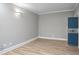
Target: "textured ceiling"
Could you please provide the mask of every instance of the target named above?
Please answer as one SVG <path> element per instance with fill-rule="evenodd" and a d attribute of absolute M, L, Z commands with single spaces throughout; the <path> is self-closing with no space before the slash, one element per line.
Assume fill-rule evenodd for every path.
<path fill-rule="evenodd" d="M 16 4 L 16 5 L 26 9 L 28 9 L 35 13 L 40 14 L 52 13 L 57 12 L 68 11 L 72 11 L 75 7 L 77 4 L 73 3 L 27 3 L 23 4 Z"/>

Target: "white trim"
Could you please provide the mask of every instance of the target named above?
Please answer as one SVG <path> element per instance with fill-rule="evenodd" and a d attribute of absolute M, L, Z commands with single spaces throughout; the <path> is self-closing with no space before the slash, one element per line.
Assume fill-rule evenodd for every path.
<path fill-rule="evenodd" d="M 79 4 L 77 3 L 76 3 L 73 9 L 74 12 L 77 8 Z"/>
<path fill-rule="evenodd" d="M 27 41 L 21 43 L 13 46 L 5 49 L 1 51 L 0 50 L 0 55 L 10 51 L 20 47 L 24 45 L 25 44 L 27 44 L 37 39 L 39 37 L 34 37 L 36 38 L 33 38 Z"/>
<path fill-rule="evenodd" d="M 73 11 L 77 8 L 79 4 L 77 3 L 76 3 L 73 9 L 66 10 L 54 11 L 45 11 L 47 12 L 38 13 L 38 15 L 41 15 L 53 13 L 57 13 L 64 12 Z"/>
<path fill-rule="evenodd" d="M 73 9 L 71 10 L 67 10 L 55 11 L 51 11 L 39 13 L 38 15 L 42 15 L 46 14 L 57 13 L 64 12 L 73 11 Z"/>
<path fill-rule="evenodd" d="M 66 41 L 68 40 L 64 38 L 60 38 L 48 37 L 39 36 L 39 38 L 47 39 L 54 40 L 61 40 Z"/>
<path fill-rule="evenodd" d="M 5 49 L 1 51 L 0 50 L 0 55 L 1 55 L 12 50 L 13 50 L 22 46 L 25 44 L 27 44 L 39 38 L 47 39 L 56 40 L 62 40 L 66 41 L 68 40 L 63 38 L 59 38 L 47 37 L 40 36 L 33 38 L 27 41 L 21 43 L 13 46 Z"/>
<path fill-rule="evenodd" d="M 41 15 L 53 13 L 57 13 L 64 12 L 73 11 L 77 8 L 79 4 L 77 3 L 76 3 L 73 9 L 66 10 L 54 11 L 45 11 L 47 12 L 38 13 L 38 15 Z"/>
<path fill-rule="evenodd" d="M 37 11 L 31 8 L 27 7 L 26 9 L 34 13 L 40 15 L 53 13 L 65 12 L 70 11 L 74 11 L 78 5 L 78 3 L 76 3 L 73 9 L 65 10 L 56 11 L 52 11 L 40 12 L 40 13 Z M 20 7 L 25 9 L 24 7 L 18 4 L 14 4 L 15 6 Z M 27 6 L 28 6 L 28 5 L 27 4 Z"/>

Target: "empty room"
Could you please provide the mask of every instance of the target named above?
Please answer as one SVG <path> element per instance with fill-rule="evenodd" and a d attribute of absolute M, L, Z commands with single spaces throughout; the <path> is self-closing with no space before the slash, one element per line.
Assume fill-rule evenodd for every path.
<path fill-rule="evenodd" d="M 77 3 L 0 3 L 0 55 L 79 55 L 79 43 L 78 38 L 79 34 L 78 36 L 79 31 L 78 27 L 79 27 L 78 23 L 79 21 L 78 19 L 79 15 L 79 4 Z"/>

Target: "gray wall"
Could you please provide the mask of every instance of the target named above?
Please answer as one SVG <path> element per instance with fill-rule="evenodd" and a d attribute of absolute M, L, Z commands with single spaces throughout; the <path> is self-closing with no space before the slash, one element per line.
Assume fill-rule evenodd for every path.
<path fill-rule="evenodd" d="M 40 15 L 39 20 L 39 36 L 44 37 L 57 38 L 62 38 L 67 39 L 67 30 L 68 28 L 67 27 L 68 23 L 67 25 L 68 20 L 68 16 L 69 17 L 73 16 L 73 12 L 62 12 L 58 13 L 54 13 L 42 15 Z"/>
<path fill-rule="evenodd" d="M 74 16 L 78 16 L 79 18 L 79 3 L 77 7 L 74 11 Z M 78 48 L 79 46 L 79 39 L 78 40 Z M 79 31 L 79 30 L 78 28 L 78 33 Z M 77 26 L 79 27 L 79 25 Z M 79 37 L 79 35 L 77 36 Z M 79 21 L 78 22 L 79 24 Z"/>
<path fill-rule="evenodd" d="M 22 42 L 27 41 L 27 40 L 38 36 L 38 27 L 37 23 L 38 25 L 38 21 L 37 18 L 38 20 L 38 15 L 35 14 L 27 10 L 21 9 L 24 13 L 22 13 L 18 18 L 15 14 L 15 10 L 14 12 L 15 7 L 11 4 L 0 4 L 0 50 L 3 49 L 4 49 L 13 45 L 15 45 Z"/>
<path fill-rule="evenodd" d="M 74 11 L 74 16 L 79 16 L 79 3 Z"/>
<path fill-rule="evenodd" d="M 65 12 L 59 13 L 49 14 L 38 16 L 38 15 L 30 11 L 26 10 L 22 8 L 20 8 L 23 12 L 18 18 L 15 14 L 14 8 L 15 10 L 15 6 L 14 6 L 11 4 L 0 4 L 0 50 L 4 49 L 17 44 L 24 42 L 30 39 L 39 36 L 37 35 L 41 36 L 46 37 L 63 38 L 67 38 L 67 19 L 69 16 L 73 16 L 73 12 Z M 38 17 L 39 17 L 39 21 L 38 22 Z"/>

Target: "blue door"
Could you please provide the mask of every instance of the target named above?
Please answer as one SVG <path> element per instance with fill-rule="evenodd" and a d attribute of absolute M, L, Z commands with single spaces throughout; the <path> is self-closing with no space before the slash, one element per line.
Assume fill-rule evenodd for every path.
<path fill-rule="evenodd" d="M 69 17 L 68 20 L 68 28 L 78 28 L 78 17 Z"/>
<path fill-rule="evenodd" d="M 78 46 L 78 33 L 68 33 L 68 44 L 74 46 Z"/>
<path fill-rule="evenodd" d="M 78 17 L 69 17 L 68 20 L 68 30 L 72 29 L 71 30 L 71 32 L 68 32 L 68 44 L 74 46 L 78 46 L 78 32 L 74 32 L 76 28 L 77 30 L 78 28 Z"/>

